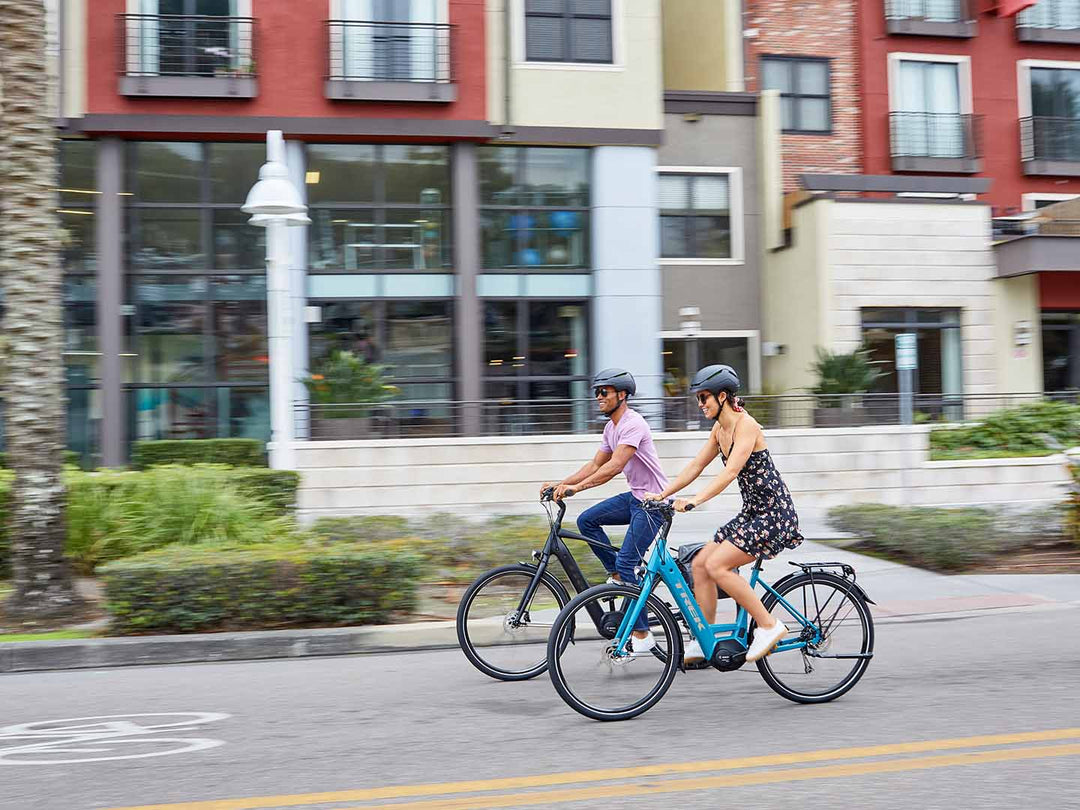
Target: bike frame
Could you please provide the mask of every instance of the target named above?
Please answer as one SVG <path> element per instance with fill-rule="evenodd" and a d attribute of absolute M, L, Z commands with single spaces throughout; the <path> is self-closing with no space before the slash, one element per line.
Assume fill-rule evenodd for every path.
<path fill-rule="evenodd" d="M 548 537 L 541 551 L 533 553 L 533 558 L 536 563 L 536 570 L 517 607 L 517 617 L 523 615 L 536 592 L 542 577 L 549 567 L 551 558 L 555 557 L 561 565 L 576 593 L 580 593 L 591 587 L 569 548 L 563 541 L 569 539 L 581 541 L 593 546 L 601 545 L 573 531 L 562 528 L 561 524 L 566 511 L 566 501 L 558 501 L 558 516 L 551 522 Z M 590 604 L 587 609 L 594 623 L 599 631 L 602 612 L 598 606 Z M 613 550 L 617 553 L 620 547 L 604 546 Z"/>
<path fill-rule="evenodd" d="M 691 633 L 700 645 L 706 661 L 711 661 L 716 645 L 721 641 L 737 640 L 744 648 L 748 647 L 749 614 L 743 607 L 738 606 L 734 623 L 709 624 L 705 622 L 699 605 L 690 587 L 667 547 L 667 536 L 672 523 L 666 518 L 654 538 L 641 582 L 641 593 L 625 613 L 616 635 L 614 656 L 628 655 L 625 648 L 637 619 L 659 581 L 665 584 L 676 601 Z M 817 627 L 760 577 L 762 561 L 759 557 L 753 566 L 749 581 L 751 588 L 760 586 L 788 610 L 805 630 L 798 639 L 783 641 L 775 647 L 775 652 L 802 649 L 809 644 L 822 641 L 821 630 Z"/>

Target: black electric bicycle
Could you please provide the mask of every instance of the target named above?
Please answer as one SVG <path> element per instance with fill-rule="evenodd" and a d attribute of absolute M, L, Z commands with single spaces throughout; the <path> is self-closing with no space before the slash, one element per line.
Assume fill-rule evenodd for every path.
<path fill-rule="evenodd" d="M 592 546 L 619 549 L 596 542 L 561 526 L 567 503 L 553 500 L 553 488 L 542 492 L 541 501 L 549 518 L 549 533 L 543 548 L 532 553 L 532 561 L 502 566 L 480 575 L 463 594 L 457 613 L 456 626 L 459 643 L 468 660 L 479 670 L 493 678 L 506 681 L 528 680 L 545 672 L 548 666 L 546 647 L 549 632 L 556 617 L 571 598 L 565 586 L 549 569 L 553 561 L 561 566 L 576 594 L 589 589 L 590 584 L 564 540 L 582 541 Z M 593 628 L 579 628 L 577 637 L 613 638 L 621 622 L 626 599 L 614 597 L 606 602 L 591 603 L 587 610 Z M 652 650 L 655 657 L 665 661 L 668 651 L 666 639 Z M 649 626 L 660 626 L 661 619 L 649 612 Z"/>

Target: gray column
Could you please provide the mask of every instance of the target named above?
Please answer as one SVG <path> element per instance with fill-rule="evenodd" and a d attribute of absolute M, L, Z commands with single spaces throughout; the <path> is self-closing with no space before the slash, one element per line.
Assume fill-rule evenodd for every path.
<path fill-rule="evenodd" d="M 594 271 L 593 330 L 594 354 L 592 364 L 595 369 L 616 366 L 630 370 L 636 378 L 639 399 L 662 397 L 661 314 L 661 284 L 658 254 L 658 220 L 656 178 L 656 151 L 647 147 L 607 147 L 594 148 L 592 155 L 592 226 Z M 645 414 L 659 427 L 660 408 Z"/>
<path fill-rule="evenodd" d="M 454 144 L 452 158 L 452 190 L 454 255 L 457 283 L 457 295 L 455 313 L 455 338 L 456 374 L 458 381 L 458 399 L 473 402 L 482 399 L 482 323 L 480 303 L 477 294 L 477 278 L 480 269 L 479 212 L 479 182 L 475 144 L 469 143 Z M 461 428 L 466 435 L 477 434 L 480 428 L 480 416 L 478 408 L 465 408 L 462 417 Z"/>
<path fill-rule="evenodd" d="M 96 310 L 100 367 L 101 405 L 102 419 L 100 436 L 103 467 L 119 467 L 125 464 L 127 412 L 123 395 L 123 304 L 124 296 L 123 205 L 120 193 L 123 189 L 123 140 L 108 138 L 98 142 L 96 178 L 98 192 L 96 223 L 97 263 L 97 295 Z"/>
<path fill-rule="evenodd" d="M 294 379 L 298 381 L 309 374 L 309 328 L 306 321 L 307 291 L 307 259 L 308 227 L 289 227 L 289 257 L 292 322 L 292 363 Z M 290 178 L 306 205 L 307 201 L 305 153 L 302 141 L 287 140 L 286 145 L 286 155 Z M 309 412 L 304 408 L 294 414 L 294 436 L 298 439 L 310 438 L 310 423 Z M 309 399 L 307 389 L 302 383 L 295 382 L 293 388 L 293 399 L 295 403 L 307 405 Z"/>

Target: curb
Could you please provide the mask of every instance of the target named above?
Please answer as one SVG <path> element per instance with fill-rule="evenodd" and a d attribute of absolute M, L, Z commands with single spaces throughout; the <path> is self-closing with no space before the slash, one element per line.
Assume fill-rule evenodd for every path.
<path fill-rule="evenodd" d="M 453 649 L 458 646 L 454 622 L 423 622 L 409 624 L 346 628 L 308 629 L 59 641 L 13 642 L 0 643 L 0 674 L 159 665 L 248 661 Z M 928 611 L 875 617 L 875 624 L 918 623 L 1014 613 L 1062 610 L 1080 606 L 1080 602 L 1055 602 L 1049 600 L 1020 604 L 997 604 L 977 609 Z"/>

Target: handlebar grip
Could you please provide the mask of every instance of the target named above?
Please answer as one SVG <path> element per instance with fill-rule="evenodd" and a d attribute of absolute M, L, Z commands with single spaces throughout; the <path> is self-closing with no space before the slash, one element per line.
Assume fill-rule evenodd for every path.
<path fill-rule="evenodd" d="M 691 511 L 695 508 L 695 504 L 689 504 L 685 507 L 684 511 L 687 512 Z"/>

